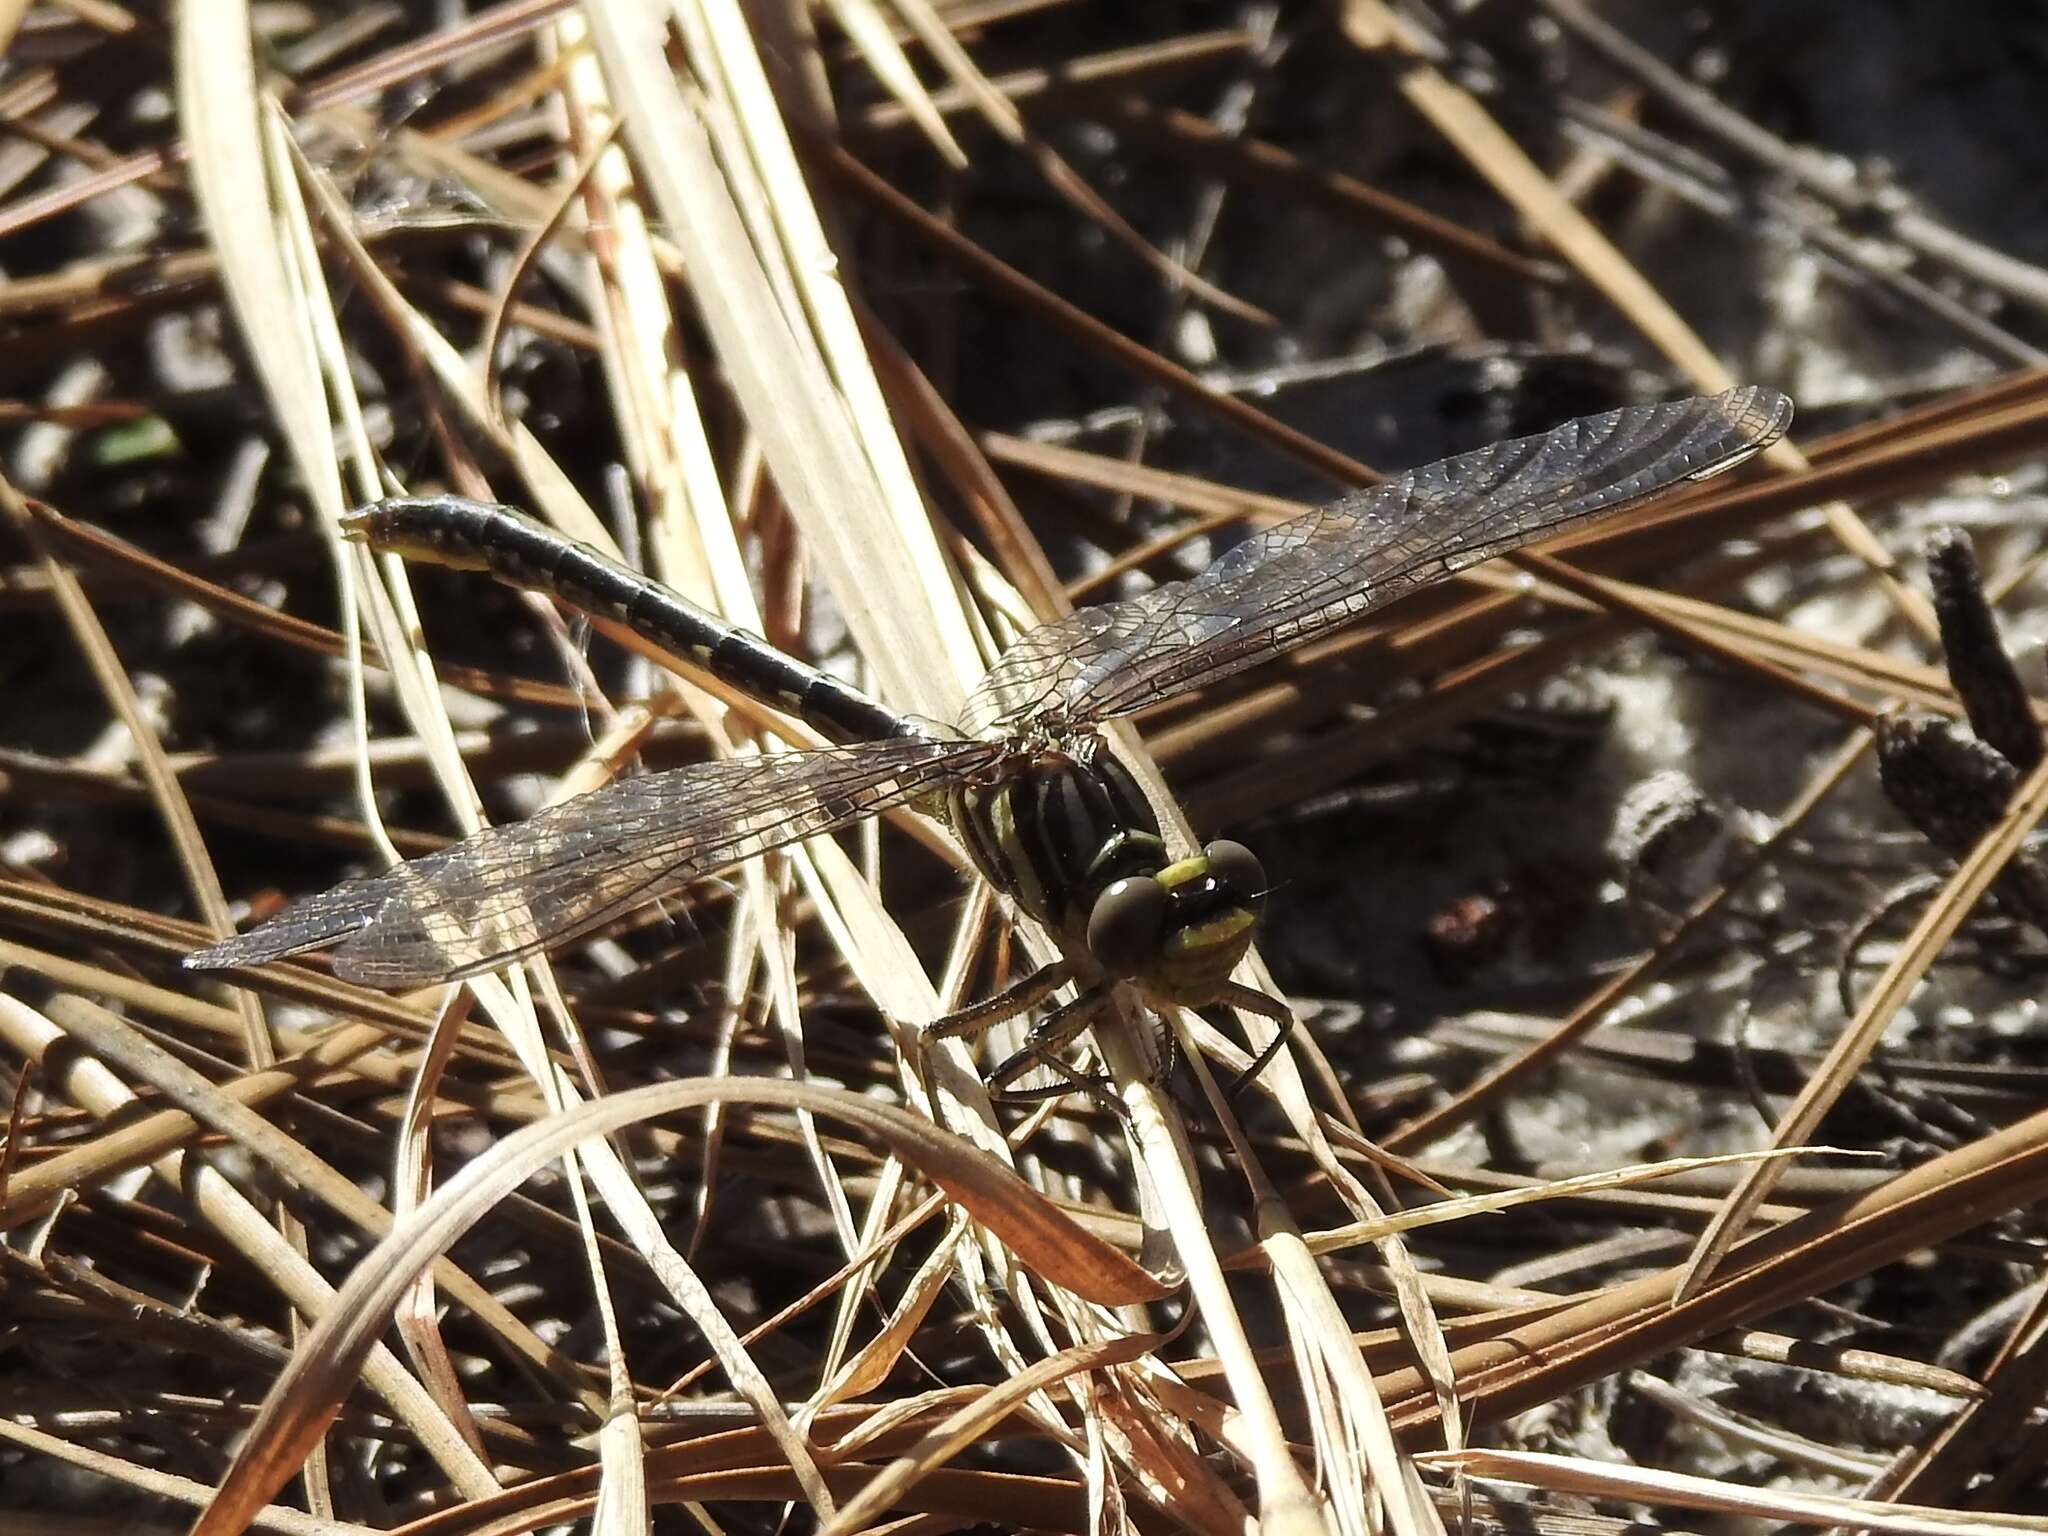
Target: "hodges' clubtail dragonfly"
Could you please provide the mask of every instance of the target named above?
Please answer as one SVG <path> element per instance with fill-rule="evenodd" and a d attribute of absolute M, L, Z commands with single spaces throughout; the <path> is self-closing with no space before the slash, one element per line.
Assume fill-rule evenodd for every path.
<path fill-rule="evenodd" d="M 940 1034 L 968 1034 L 1036 1006 L 1072 980 L 1081 993 L 1052 1011 L 990 1079 L 1000 1091 L 1074 1039 L 1114 984 L 1130 983 L 1155 1005 L 1236 1004 L 1281 1021 L 1276 1050 L 1292 1017 L 1279 1002 L 1229 980 L 1249 946 L 1267 882 L 1251 850 L 1225 839 L 1173 859 L 1141 789 L 1103 744 L 1096 728 L 1300 646 L 1464 568 L 1734 466 L 1780 437 L 1792 419 L 1789 399 L 1754 387 L 1606 413 L 1428 465 L 1248 537 L 1197 575 L 1037 627 L 1016 640 L 972 693 L 954 729 L 895 712 L 631 571 L 508 508 L 444 497 L 375 502 L 351 522 L 373 544 L 550 592 L 584 611 L 616 619 L 717 678 L 804 720 L 837 744 L 822 750 L 709 762 L 622 781 L 439 851 L 301 900 L 249 932 L 188 956 L 190 968 L 250 966 L 333 944 L 340 978 L 387 988 L 423 985 L 479 973 L 589 931 L 655 898 L 763 853 L 907 805 L 944 819 L 990 883 L 1058 937 L 1063 958 L 934 1027 Z"/>

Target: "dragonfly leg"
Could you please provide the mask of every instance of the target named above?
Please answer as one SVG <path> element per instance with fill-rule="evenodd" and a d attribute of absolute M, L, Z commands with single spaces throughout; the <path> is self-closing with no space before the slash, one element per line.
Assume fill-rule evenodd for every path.
<path fill-rule="evenodd" d="M 1116 1096 L 1114 1081 L 1107 1074 L 1084 1074 L 1055 1055 L 1040 1062 L 1040 1069 L 1058 1081 L 1041 1081 L 1026 1088 L 993 1090 L 992 1097 L 996 1103 L 1010 1107 L 1025 1107 L 1078 1092 L 1097 1103 L 1119 1122 L 1128 1123 L 1130 1117 L 1128 1107 Z"/>
<path fill-rule="evenodd" d="M 1162 1014 L 1155 1014 L 1156 1032 L 1154 1039 L 1154 1065 L 1147 1077 L 1155 1087 L 1167 1084 L 1181 1065 L 1181 1049 L 1179 1035 L 1172 1022 Z"/>
<path fill-rule="evenodd" d="M 1108 984 L 1100 984 L 1083 990 L 1077 997 L 1053 1010 L 1032 1028 L 1025 1044 L 986 1077 L 991 1093 L 1002 1102 L 1029 1103 L 1064 1094 L 1078 1088 L 1098 1095 L 1104 1090 L 1101 1080 L 1078 1074 L 1058 1059 L 1058 1054 L 1087 1026 L 1108 996 Z M 1015 1090 L 1009 1086 L 1034 1068 L 1044 1068 L 1065 1079 L 1060 1083 Z"/>
<path fill-rule="evenodd" d="M 1035 1007 L 1072 978 L 1072 967 L 1066 960 L 1056 960 L 1041 967 L 1007 986 L 992 996 L 943 1016 L 926 1026 L 924 1033 L 932 1038 L 943 1039 L 977 1036 L 996 1024 L 1020 1015 Z"/>
<path fill-rule="evenodd" d="M 1275 1058 L 1290 1039 L 1296 1024 L 1293 1012 L 1277 999 L 1255 989 L 1230 983 L 1218 997 L 1217 1002 L 1242 1009 L 1273 1020 L 1279 1025 L 1272 1040 L 1264 1046 L 1250 1064 L 1234 1079 L 1226 1097 L 1235 1100 Z"/>

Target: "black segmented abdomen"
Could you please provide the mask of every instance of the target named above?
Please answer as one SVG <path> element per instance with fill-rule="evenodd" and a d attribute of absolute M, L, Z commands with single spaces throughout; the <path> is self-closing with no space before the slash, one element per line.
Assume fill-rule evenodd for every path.
<path fill-rule="evenodd" d="M 836 743 L 931 735 L 925 724 L 886 708 L 850 685 L 790 657 L 761 638 L 685 600 L 656 581 L 629 570 L 509 507 L 450 496 L 388 499 L 361 509 L 353 523 L 374 544 L 462 568 L 483 569 L 510 585 L 548 592 L 585 611 L 616 619 L 636 633 L 730 685 L 806 721 Z"/>

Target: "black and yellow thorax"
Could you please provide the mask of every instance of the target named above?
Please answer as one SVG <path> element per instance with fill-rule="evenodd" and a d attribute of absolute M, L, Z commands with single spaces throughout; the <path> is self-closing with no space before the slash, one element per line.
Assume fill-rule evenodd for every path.
<path fill-rule="evenodd" d="M 959 782 L 946 790 L 946 814 L 984 878 L 1057 935 L 1069 952 L 1086 956 L 1105 974 L 1134 982 L 1162 1002 L 1199 1006 L 1213 1000 L 1249 946 L 1264 894 L 1264 876 L 1251 852 L 1236 843 L 1212 842 L 1198 854 L 1172 859 L 1150 804 L 1130 772 L 1092 738 L 1086 754 L 1057 748 L 1009 765 L 985 782 Z"/>

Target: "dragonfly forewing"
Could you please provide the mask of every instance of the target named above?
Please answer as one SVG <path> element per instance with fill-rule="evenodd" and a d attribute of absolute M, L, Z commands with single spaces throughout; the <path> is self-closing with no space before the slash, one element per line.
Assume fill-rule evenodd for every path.
<path fill-rule="evenodd" d="M 993 744 L 955 740 L 894 739 L 820 751 L 730 759 L 625 780 L 551 808 L 525 821 L 487 830 L 449 848 L 307 898 L 249 932 L 197 951 L 186 963 L 197 968 L 256 965 L 338 942 L 334 971 L 345 980 L 386 988 L 417 986 L 472 975 L 591 930 L 650 900 L 775 848 L 830 832 L 909 802 L 989 764 L 1001 753 Z"/>
<path fill-rule="evenodd" d="M 1775 440 L 1790 426 L 1792 403 L 1776 391 L 1752 386 L 1715 396 L 1628 408 L 1569 422 L 1547 434 L 1505 442 L 1421 468 L 1251 536 L 1194 578 L 1167 584 L 1122 602 L 1086 609 L 1021 636 L 977 687 L 960 721 L 969 734 L 994 734 L 1040 721 L 1095 722 L 1129 714 L 1313 640 L 1449 575 L 1584 522 L 1626 509 L 1676 484 L 1727 470 Z"/>

